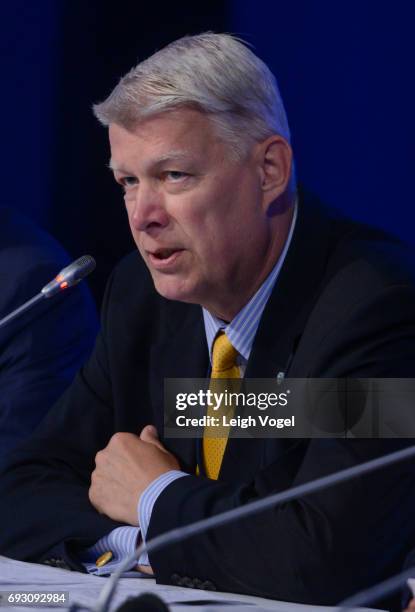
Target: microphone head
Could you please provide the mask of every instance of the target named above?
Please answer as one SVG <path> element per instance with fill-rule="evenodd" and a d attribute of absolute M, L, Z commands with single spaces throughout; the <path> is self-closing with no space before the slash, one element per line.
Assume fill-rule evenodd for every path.
<path fill-rule="evenodd" d="M 73 286 L 78 283 L 95 269 L 96 263 L 93 257 L 89 255 L 84 255 L 73 262 L 68 266 L 61 270 L 58 275 L 41 290 L 41 293 L 47 298 L 51 297 L 63 290 Z"/>
<path fill-rule="evenodd" d="M 153 593 L 144 593 L 135 597 L 130 597 L 123 603 L 119 606 L 116 612 L 169 612 L 169 608 L 165 602 Z"/>
<path fill-rule="evenodd" d="M 66 267 L 59 273 L 58 277 L 62 277 L 62 280 L 73 283 L 74 285 L 74 281 L 78 282 L 84 278 L 94 270 L 96 266 L 96 263 L 93 257 L 89 255 L 84 255 L 79 258 Z"/>

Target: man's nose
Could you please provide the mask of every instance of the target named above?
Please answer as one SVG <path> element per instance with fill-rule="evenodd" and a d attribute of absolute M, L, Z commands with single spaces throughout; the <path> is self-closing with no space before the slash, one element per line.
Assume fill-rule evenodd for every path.
<path fill-rule="evenodd" d="M 168 216 L 165 208 L 163 195 L 155 188 L 141 183 L 136 193 L 130 218 L 130 222 L 133 228 L 138 231 L 151 231 L 152 228 L 160 228 L 165 227 L 168 223 Z"/>

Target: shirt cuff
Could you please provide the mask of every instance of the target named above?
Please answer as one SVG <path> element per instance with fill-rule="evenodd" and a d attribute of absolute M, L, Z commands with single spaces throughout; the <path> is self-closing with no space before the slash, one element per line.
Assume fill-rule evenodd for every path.
<path fill-rule="evenodd" d="M 137 511 L 139 524 L 141 529 L 141 533 L 144 543 L 145 541 L 154 505 L 160 495 L 169 484 L 178 479 L 184 476 L 189 476 L 188 473 L 177 470 L 170 470 L 151 482 L 140 496 Z M 147 553 L 145 552 L 140 556 L 139 563 L 145 565 L 150 565 Z"/>
<path fill-rule="evenodd" d="M 88 572 L 97 576 L 108 575 L 114 573 L 125 559 L 134 552 L 137 547 L 138 539 L 140 535 L 140 529 L 137 527 L 118 527 L 99 540 L 91 547 L 79 553 L 80 560 Z M 109 562 L 100 567 L 96 567 L 96 561 L 101 555 L 107 551 L 111 551 L 113 556 Z M 133 561 L 130 567 L 126 568 L 127 571 L 136 567 L 138 561 Z M 142 563 L 140 556 L 138 563 Z M 137 576 L 142 575 L 137 571 Z"/>

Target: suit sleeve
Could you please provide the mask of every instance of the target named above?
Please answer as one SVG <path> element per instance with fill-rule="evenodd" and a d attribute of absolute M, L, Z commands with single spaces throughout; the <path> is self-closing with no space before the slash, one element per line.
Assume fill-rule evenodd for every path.
<path fill-rule="evenodd" d="M 405 555 L 405 548 L 415 541 L 415 523 L 413 519 L 415 471 L 411 463 L 403 463 L 291 502 L 267 511 L 191 538 L 169 548 L 148 554 L 158 581 L 163 583 L 204 585 L 218 590 L 252 594 L 263 597 L 314 604 L 332 605 L 362 588 L 398 571 Z M 289 486 L 294 486 L 360 463 L 410 444 L 408 440 L 375 440 L 314 439 L 294 440 L 286 459 L 267 465 L 252 482 L 237 486 L 229 482 L 216 482 L 192 476 L 175 481 L 163 491 L 155 504 L 148 532 L 148 540 L 166 531 L 239 506 Z M 415 370 L 415 297 L 413 288 L 396 286 L 384 289 L 346 312 L 335 322 L 330 333 L 316 342 L 309 376 L 402 377 L 412 375 Z"/>

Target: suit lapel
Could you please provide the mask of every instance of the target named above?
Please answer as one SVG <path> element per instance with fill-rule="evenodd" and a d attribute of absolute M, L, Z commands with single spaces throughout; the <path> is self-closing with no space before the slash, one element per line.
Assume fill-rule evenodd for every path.
<path fill-rule="evenodd" d="M 300 201 L 297 222 L 292 241 L 279 277 L 264 310 L 253 345 L 246 372 L 246 378 L 275 378 L 279 370 L 285 373 L 311 311 L 319 294 L 326 264 L 330 229 L 329 219 L 319 206 Z"/>
<path fill-rule="evenodd" d="M 330 221 L 328 216 L 320 206 L 308 202 L 304 202 L 300 198 L 297 222 L 290 247 L 278 279 L 265 308 L 256 334 L 244 378 L 275 378 L 280 370 L 288 375 L 291 361 L 308 318 L 318 295 L 326 265 L 330 231 Z M 264 468 L 269 460 L 269 444 L 274 446 L 272 454 L 277 456 L 286 452 L 292 441 L 279 439 L 260 439 L 230 438 L 225 453 L 219 478 L 226 480 L 231 479 L 243 482 L 251 481 L 260 468 Z"/>
<path fill-rule="evenodd" d="M 152 346 L 150 357 L 150 386 L 155 424 L 162 440 L 164 428 L 164 378 L 205 378 L 208 370 L 208 351 L 201 307 L 196 305 L 191 305 L 165 300 L 163 304 L 160 339 L 157 343 Z M 196 459 L 196 443 L 195 439 L 179 438 L 169 438 L 164 441 L 165 447 L 179 459 L 184 470 L 191 473 L 195 471 Z"/>

